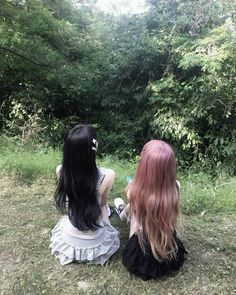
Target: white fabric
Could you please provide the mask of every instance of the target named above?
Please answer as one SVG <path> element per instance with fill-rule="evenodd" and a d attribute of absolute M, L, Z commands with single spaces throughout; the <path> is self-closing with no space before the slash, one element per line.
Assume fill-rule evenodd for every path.
<path fill-rule="evenodd" d="M 51 248 L 51 253 L 56 256 L 59 260 L 61 265 L 65 265 L 70 263 L 74 261 L 81 262 L 86 262 L 90 264 L 99 264 L 103 265 L 109 258 L 113 254 L 117 251 L 120 245 L 119 233 L 110 223 L 104 220 L 100 220 L 99 223 L 100 227 L 94 231 L 90 230 L 85 231 L 81 231 L 72 225 L 67 215 L 62 217 L 56 225 L 51 232 L 52 234 L 50 241 L 51 241 L 49 248 Z M 102 182 L 106 173 L 105 168 L 99 168 L 99 178 L 98 187 Z M 57 168 L 56 174 L 57 172 L 58 177 L 62 166 L 60 164 Z M 99 205 L 101 202 L 101 196 L 98 199 Z"/>
<path fill-rule="evenodd" d="M 52 254 L 59 258 L 60 264 L 63 265 L 70 263 L 73 261 L 82 262 L 86 262 L 92 264 L 99 264 L 103 265 L 109 258 L 113 254 L 118 250 L 120 243 L 118 235 L 118 231 L 109 224 L 103 221 L 102 220 L 101 227 L 94 231 L 89 230 L 84 232 L 80 231 L 72 225 L 68 217 L 69 216 L 63 216 L 59 221 L 52 231 L 51 242 L 50 246 Z"/>

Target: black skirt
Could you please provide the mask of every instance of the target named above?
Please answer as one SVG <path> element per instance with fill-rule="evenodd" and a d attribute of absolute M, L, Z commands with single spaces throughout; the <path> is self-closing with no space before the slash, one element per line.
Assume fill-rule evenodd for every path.
<path fill-rule="evenodd" d="M 151 247 L 147 244 L 145 247 L 145 254 L 142 250 L 139 244 L 138 238 L 135 233 L 129 240 L 128 244 L 126 246 L 123 251 L 123 265 L 127 268 L 129 272 L 145 280 L 154 279 L 162 276 L 167 275 L 174 271 L 178 270 L 183 264 L 185 259 L 184 254 L 187 253 L 183 244 L 174 234 L 174 238 L 178 247 L 175 259 L 159 261 L 155 259 L 151 251 Z"/>

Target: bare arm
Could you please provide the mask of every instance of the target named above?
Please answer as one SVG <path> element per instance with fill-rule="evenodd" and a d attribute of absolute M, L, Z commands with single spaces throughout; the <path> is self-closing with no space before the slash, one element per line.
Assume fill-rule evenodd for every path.
<path fill-rule="evenodd" d="M 108 196 L 114 182 L 115 176 L 115 172 L 111 169 L 105 169 L 105 175 L 100 187 L 99 192 L 99 193 L 101 197 L 101 206 L 104 206 L 107 202 Z"/>
<path fill-rule="evenodd" d="M 127 220 L 125 221 L 130 222 L 130 204 L 127 204 L 125 208 L 123 210 L 120 215 L 121 220 Z"/>

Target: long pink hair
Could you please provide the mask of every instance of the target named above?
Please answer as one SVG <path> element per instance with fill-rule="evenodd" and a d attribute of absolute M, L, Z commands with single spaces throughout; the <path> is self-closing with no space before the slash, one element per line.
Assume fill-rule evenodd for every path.
<path fill-rule="evenodd" d="M 176 244 L 173 238 L 173 234 L 176 229 L 176 225 L 179 212 L 179 204 L 178 191 L 176 183 L 176 163 L 174 153 L 170 145 L 160 140 L 152 140 L 145 144 L 142 150 L 139 164 L 136 171 L 135 176 L 128 188 L 129 199 L 132 213 L 137 221 L 140 228 L 138 232 L 139 243 L 144 251 L 144 247 L 145 241 L 148 240 L 150 244 L 152 252 L 155 258 L 159 260 L 166 259 L 170 259 L 175 256 L 177 248 Z"/>

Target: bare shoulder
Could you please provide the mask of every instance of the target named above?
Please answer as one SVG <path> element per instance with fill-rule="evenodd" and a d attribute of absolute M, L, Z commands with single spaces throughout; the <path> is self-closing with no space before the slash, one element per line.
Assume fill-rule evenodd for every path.
<path fill-rule="evenodd" d="M 100 168 L 101 173 L 104 174 L 105 178 L 115 178 L 115 171 L 113 169 L 107 168 L 101 167 L 103 168 Z"/>

